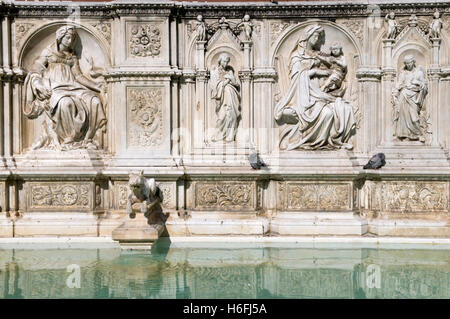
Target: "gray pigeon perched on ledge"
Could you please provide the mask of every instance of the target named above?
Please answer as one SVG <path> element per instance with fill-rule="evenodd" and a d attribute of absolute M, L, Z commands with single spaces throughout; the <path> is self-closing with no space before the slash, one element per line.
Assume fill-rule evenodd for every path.
<path fill-rule="evenodd" d="M 264 162 L 262 162 L 260 158 L 258 153 L 256 152 L 249 154 L 249 160 L 250 164 L 253 169 L 259 169 L 264 166 L 266 166 Z"/>
<path fill-rule="evenodd" d="M 386 164 L 385 159 L 385 155 L 382 153 L 378 153 L 372 157 L 366 165 L 364 165 L 363 169 L 378 169 L 385 165 Z"/>

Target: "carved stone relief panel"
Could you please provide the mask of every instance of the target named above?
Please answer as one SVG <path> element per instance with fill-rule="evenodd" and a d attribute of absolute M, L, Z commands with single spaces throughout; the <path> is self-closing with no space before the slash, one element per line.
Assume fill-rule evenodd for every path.
<path fill-rule="evenodd" d="M 160 148 L 164 140 L 164 130 L 163 111 L 164 103 L 164 88 L 160 87 L 127 87 L 127 143 L 129 147 L 136 148 Z"/>
<path fill-rule="evenodd" d="M 125 36 L 126 58 L 128 62 L 141 64 L 150 61 L 153 63 L 160 65 L 164 62 L 168 62 L 168 38 L 166 21 L 163 19 L 156 18 L 146 21 L 125 21 Z"/>
<path fill-rule="evenodd" d="M 280 201 L 281 209 L 288 210 L 339 211 L 351 210 L 353 206 L 352 203 L 352 183 L 325 183 L 303 182 L 279 182 L 278 189 L 278 197 Z"/>
<path fill-rule="evenodd" d="M 256 206 L 256 182 L 222 181 L 212 181 L 210 182 L 195 182 L 194 185 L 195 209 L 208 210 L 216 209 L 219 210 L 253 210 Z"/>
<path fill-rule="evenodd" d="M 91 184 L 84 182 L 63 182 L 59 183 L 55 182 L 31 182 L 26 183 L 27 189 L 27 202 L 28 210 L 33 211 L 50 211 L 55 210 L 59 211 L 64 210 L 89 210 L 93 199 L 92 196 L 93 193 Z"/>
<path fill-rule="evenodd" d="M 129 45 L 131 55 L 141 57 L 153 56 L 157 56 L 160 54 L 161 44 L 161 35 L 158 26 L 151 24 L 147 24 L 143 25 L 133 25 L 131 28 L 131 33 Z"/>
<path fill-rule="evenodd" d="M 242 83 L 239 78 L 239 73 L 242 69 L 243 63 L 243 57 L 239 39 L 232 31 L 226 23 L 213 35 L 208 44 L 208 51 L 205 57 L 206 66 L 210 73 L 207 90 L 207 99 L 205 104 L 206 122 L 206 139 L 207 143 L 223 143 L 238 142 L 238 144 L 245 143 L 245 136 L 240 133 L 245 126 L 248 126 L 248 115 L 249 111 L 243 103 L 244 97 L 250 93 L 244 90 Z"/>
<path fill-rule="evenodd" d="M 23 51 L 22 60 L 18 63 L 27 73 L 22 88 L 21 111 L 23 115 L 22 136 L 21 145 L 24 152 L 43 149 L 58 151 L 67 151 L 83 149 L 96 150 L 104 149 L 106 142 L 105 136 L 107 123 L 108 91 L 104 76 L 109 64 L 108 54 L 100 44 L 94 35 L 81 26 L 61 24 L 46 26 L 33 34 Z M 59 73 L 60 68 L 65 69 Z"/>
<path fill-rule="evenodd" d="M 116 182 L 115 183 L 115 198 L 114 207 L 119 210 L 125 210 L 127 206 L 128 195 L 129 191 L 128 182 L 124 181 L 118 181 Z"/>
<path fill-rule="evenodd" d="M 304 23 L 290 29 L 291 31 L 281 42 L 274 55 L 275 66 L 278 76 L 274 97 L 274 117 L 276 125 L 280 127 L 279 148 L 287 151 L 304 149 L 311 150 L 321 150 L 354 149 L 354 137 L 360 120 L 359 90 L 355 72 L 359 64 L 358 49 L 347 34 L 342 31 L 336 24 L 324 23 Z M 303 96 L 298 97 L 299 87 L 306 91 Z M 309 77 L 302 76 L 304 69 L 311 73 Z M 327 117 L 326 124 L 322 121 Z M 328 111 L 329 106 L 333 111 Z M 308 63 L 304 61 L 316 61 Z"/>
<path fill-rule="evenodd" d="M 403 181 L 376 182 L 371 188 L 372 193 L 371 196 L 370 208 L 375 210 L 403 212 L 423 212 L 427 213 L 438 212 L 448 212 L 450 208 L 449 203 L 449 182 Z"/>
<path fill-rule="evenodd" d="M 170 209 L 176 208 L 176 183 L 174 182 L 157 182 L 157 186 L 159 187 L 163 194 L 163 200 L 162 204 L 163 208 L 172 208 Z"/>

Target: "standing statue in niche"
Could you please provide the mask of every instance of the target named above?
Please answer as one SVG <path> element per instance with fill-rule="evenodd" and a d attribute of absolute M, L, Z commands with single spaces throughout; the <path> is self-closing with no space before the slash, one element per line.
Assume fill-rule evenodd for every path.
<path fill-rule="evenodd" d="M 387 14 L 385 18 L 386 23 L 387 21 L 388 27 L 386 38 L 389 39 L 395 39 L 396 36 L 400 27 L 400 25 L 396 22 L 395 18 L 395 14 L 396 13 L 392 12 L 388 14 Z"/>
<path fill-rule="evenodd" d="M 230 142 L 234 141 L 240 118 L 240 87 L 235 77 L 233 68 L 229 65 L 230 57 L 228 54 L 224 53 L 219 56 L 218 62 L 218 66 L 211 71 L 210 85 L 211 89 L 211 97 L 216 103 L 215 111 L 217 116 L 216 125 L 216 129 L 212 139 L 213 142 L 220 141 Z"/>
<path fill-rule="evenodd" d="M 436 10 L 434 13 L 434 18 L 429 28 L 429 36 L 432 38 L 440 38 L 440 34 L 442 27 L 443 23 L 441 17 L 440 19 L 440 15 L 439 11 Z"/>
<path fill-rule="evenodd" d="M 56 32 L 56 42 L 44 49 L 35 63 L 35 71 L 28 73 L 24 83 L 25 91 L 23 97 L 23 113 L 29 119 L 35 119 L 45 112 L 46 117 L 43 123 L 43 131 L 41 137 L 33 144 L 32 149 L 44 148 L 58 150 L 91 149 L 98 149 L 99 145 L 94 140 L 97 131 L 105 127 L 106 119 L 102 98 L 104 91 L 103 83 L 98 83 L 84 76 L 81 71 L 78 58 L 74 50 L 77 34 L 73 26 L 62 26 Z M 97 72 L 92 72 L 91 78 L 96 76 Z"/>
<path fill-rule="evenodd" d="M 242 20 L 236 27 L 244 31 L 244 37 L 246 41 L 251 41 L 253 29 L 253 25 L 250 21 L 250 17 L 247 13 Z"/>
<path fill-rule="evenodd" d="M 200 15 L 198 15 L 196 25 L 197 25 L 196 29 L 197 35 L 197 41 L 206 41 L 206 24 L 204 21 L 202 16 Z"/>
<path fill-rule="evenodd" d="M 321 48 L 325 41 L 325 31 L 320 25 L 312 25 L 307 27 L 305 33 L 293 50 L 290 57 L 290 84 L 287 93 L 275 106 L 275 118 L 279 124 L 287 124 L 280 136 L 280 148 L 288 150 L 301 149 L 352 149 L 353 145 L 349 143 L 349 139 L 354 135 L 356 127 L 354 117 L 353 106 L 342 98 L 345 93 L 345 87 L 342 82 L 346 73 L 346 64 L 342 57 L 342 48 L 337 43 L 331 47 L 332 55 L 321 52 Z"/>
<path fill-rule="evenodd" d="M 424 100 L 428 92 L 427 82 L 423 68 L 415 65 L 416 62 L 414 56 L 408 54 L 404 59 L 404 67 L 399 76 L 397 84 L 394 88 L 392 94 L 392 102 L 394 106 L 394 136 L 401 140 L 405 139 L 414 140 L 425 142 L 425 138 L 420 117 L 420 113 L 423 106 Z"/>

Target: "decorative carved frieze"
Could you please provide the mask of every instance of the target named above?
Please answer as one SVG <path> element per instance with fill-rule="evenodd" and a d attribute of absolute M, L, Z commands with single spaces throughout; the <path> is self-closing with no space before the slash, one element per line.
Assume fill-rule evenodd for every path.
<path fill-rule="evenodd" d="M 130 55 L 138 57 L 147 57 L 149 56 L 154 57 L 160 55 L 161 43 L 161 34 L 160 30 L 158 26 L 154 24 L 146 24 L 144 25 L 132 25 L 130 29 L 129 43 Z"/>
<path fill-rule="evenodd" d="M 130 87 L 127 89 L 128 111 L 128 145 L 132 147 L 150 147 L 150 148 L 158 146 L 163 142 L 163 117 L 162 113 L 163 101 L 163 88 L 157 87 Z"/>
<path fill-rule="evenodd" d="M 397 181 L 392 182 L 384 182 L 376 183 L 372 189 L 372 195 L 371 208 L 375 210 L 390 211 L 413 212 L 427 212 L 431 213 L 435 211 L 449 212 L 449 182 Z"/>
<path fill-rule="evenodd" d="M 52 210 L 56 209 L 60 210 L 69 209 L 69 210 L 76 209 L 89 209 L 91 200 L 91 188 L 89 184 L 80 182 L 61 183 L 49 182 L 45 183 L 37 182 L 30 182 L 28 185 L 27 198 L 28 196 L 28 207 L 32 210 Z"/>
<path fill-rule="evenodd" d="M 352 191 L 350 183 L 322 183 L 288 182 L 280 182 L 278 189 L 278 198 L 280 198 L 280 205 L 283 209 L 290 210 L 304 210 L 325 211 L 348 210 L 352 209 Z"/>
<path fill-rule="evenodd" d="M 195 184 L 195 207 L 199 209 L 223 209 L 230 210 L 252 208 L 255 206 L 255 183 L 249 182 L 231 182 L 199 182 Z"/>

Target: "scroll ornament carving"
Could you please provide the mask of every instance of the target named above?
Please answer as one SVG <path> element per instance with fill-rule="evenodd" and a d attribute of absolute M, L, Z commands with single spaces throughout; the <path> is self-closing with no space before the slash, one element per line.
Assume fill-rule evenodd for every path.
<path fill-rule="evenodd" d="M 95 23 L 91 24 L 92 26 L 100 32 L 109 44 L 111 44 L 111 24 L 109 23 L 99 22 L 101 23 Z"/>
<path fill-rule="evenodd" d="M 439 211 L 448 212 L 449 206 L 449 186 L 447 182 L 418 182 L 410 181 L 408 182 L 398 182 L 380 183 L 373 188 L 373 200 L 372 205 L 373 209 L 391 211 L 409 211 L 413 212 L 422 211 L 426 212 L 435 211 Z"/>
<path fill-rule="evenodd" d="M 34 27 L 34 24 L 30 23 L 18 23 L 20 24 L 16 24 L 15 29 L 16 47 L 18 48 L 25 35 L 29 32 L 28 31 Z"/>
<path fill-rule="evenodd" d="M 281 125 L 286 124 L 280 135 L 280 149 L 290 150 L 299 149 L 352 149 L 353 145 L 349 143 L 350 138 L 355 134 L 356 128 L 355 116 L 354 112 L 355 108 L 352 103 L 342 99 L 347 89 L 344 81 L 347 74 L 347 64 L 340 43 L 336 42 L 331 45 L 329 54 L 321 51 L 321 47 L 325 41 L 325 32 L 322 26 L 315 24 L 307 27 L 291 53 L 290 62 L 280 65 L 290 65 L 290 80 L 289 87 L 282 98 L 277 102 L 274 112 L 277 123 Z"/>
<path fill-rule="evenodd" d="M 350 209 L 351 205 L 350 206 L 349 185 L 347 184 L 297 184 L 293 183 L 287 185 L 288 198 L 287 205 L 288 209 L 324 210 L 343 210 Z"/>
<path fill-rule="evenodd" d="M 163 195 L 163 199 L 162 206 L 167 207 L 169 207 L 174 206 L 173 199 L 174 199 L 173 188 L 172 190 L 173 183 L 158 183 L 158 187 L 159 187 Z"/>
<path fill-rule="evenodd" d="M 358 39 L 361 42 L 359 43 L 363 43 L 363 38 L 364 24 L 362 21 L 356 20 L 345 20 L 347 21 L 342 21 L 341 24 L 348 28 Z"/>
<path fill-rule="evenodd" d="M 429 129 L 430 123 L 429 115 L 423 107 L 425 98 L 428 92 L 428 88 L 425 73 L 421 66 L 416 66 L 415 58 L 411 55 L 407 55 L 404 59 L 404 67 L 399 76 L 397 83 L 392 92 L 392 96 L 394 127 L 394 136 L 400 140 L 418 140 L 424 143 L 426 142 L 426 137 L 431 133 Z"/>
<path fill-rule="evenodd" d="M 253 193 L 253 185 L 250 183 L 204 183 L 196 185 L 196 202 L 198 207 L 213 208 L 229 208 L 252 207 Z"/>
<path fill-rule="evenodd" d="M 162 143 L 163 130 L 162 117 L 163 93 L 161 88 L 129 88 L 128 94 L 129 102 L 130 125 L 129 128 L 129 146 L 141 146 L 148 147 L 157 146 Z"/>
<path fill-rule="evenodd" d="M 132 26 L 131 31 L 130 44 L 130 54 L 136 56 L 141 57 L 145 57 L 149 56 L 154 57 L 160 55 L 161 43 L 161 36 L 159 28 L 157 26 L 150 24 L 145 25 L 136 25 Z"/>
<path fill-rule="evenodd" d="M 32 150 L 43 148 L 57 150 L 91 149 L 95 150 L 101 147 L 94 139 L 98 130 L 105 130 L 107 120 L 104 109 L 106 98 L 105 83 L 102 76 L 104 72 L 94 66 L 91 58 L 91 69 L 89 75 L 84 75 L 80 69 L 79 60 L 74 48 L 77 35 L 74 26 L 62 26 L 56 32 L 56 42 L 52 44 L 42 51 L 40 56 L 35 63 L 35 70 L 28 73 L 24 83 L 24 91 L 22 105 L 24 115 L 29 119 L 37 119 L 43 112 L 45 116 L 40 137 L 32 146 Z"/>
<path fill-rule="evenodd" d="M 89 185 L 83 185 L 64 184 L 60 185 L 31 185 L 31 206 L 36 208 L 43 207 L 89 207 Z"/>
<path fill-rule="evenodd" d="M 116 192 L 117 196 L 117 208 L 120 209 L 126 209 L 128 197 L 128 185 L 125 183 L 121 184 L 119 184 L 118 183 Z"/>
<path fill-rule="evenodd" d="M 291 23 L 285 22 L 272 22 L 270 25 L 270 35 L 271 45 L 276 41 L 281 33 L 291 25 Z"/>

